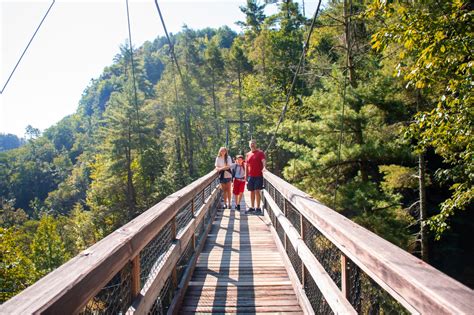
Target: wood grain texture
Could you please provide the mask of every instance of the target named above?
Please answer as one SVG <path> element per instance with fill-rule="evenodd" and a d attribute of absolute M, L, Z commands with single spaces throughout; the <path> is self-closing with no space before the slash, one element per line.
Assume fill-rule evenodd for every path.
<path fill-rule="evenodd" d="M 269 182 L 291 202 L 305 217 L 315 227 L 368 275 L 410 311 L 414 313 L 433 314 L 472 314 L 474 307 L 474 291 L 439 271 L 412 255 L 369 231 L 315 200 L 305 193 L 268 171 L 264 173 L 264 178 Z"/>
<path fill-rule="evenodd" d="M 293 288 L 281 256 L 277 248 L 270 230 L 264 220 L 263 216 L 249 215 L 238 211 L 225 209 L 218 214 L 199 257 L 180 309 L 181 314 L 201 312 L 208 313 L 280 313 L 302 314 L 302 310 Z"/>

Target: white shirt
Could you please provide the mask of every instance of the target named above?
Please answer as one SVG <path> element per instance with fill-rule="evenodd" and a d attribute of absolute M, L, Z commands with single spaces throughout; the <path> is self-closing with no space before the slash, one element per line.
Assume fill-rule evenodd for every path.
<path fill-rule="evenodd" d="M 233 163 L 232 164 L 232 160 L 229 155 L 227 158 L 227 165 L 225 165 L 224 160 L 224 158 L 219 156 L 219 157 L 216 158 L 215 165 L 217 167 L 222 167 L 227 166 L 231 167 Z M 228 171 L 224 171 L 224 178 L 232 178 L 232 176 L 230 170 Z"/>

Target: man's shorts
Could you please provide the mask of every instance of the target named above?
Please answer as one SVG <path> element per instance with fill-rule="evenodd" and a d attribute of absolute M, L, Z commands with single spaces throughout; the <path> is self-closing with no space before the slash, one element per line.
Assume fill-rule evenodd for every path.
<path fill-rule="evenodd" d="M 245 188 L 245 180 L 241 179 L 239 179 L 235 178 L 233 184 L 233 193 L 234 195 L 238 195 L 244 192 Z"/>
<path fill-rule="evenodd" d="M 250 191 L 258 190 L 262 190 L 263 188 L 263 177 L 261 176 L 257 177 L 248 177 L 247 189 Z"/>

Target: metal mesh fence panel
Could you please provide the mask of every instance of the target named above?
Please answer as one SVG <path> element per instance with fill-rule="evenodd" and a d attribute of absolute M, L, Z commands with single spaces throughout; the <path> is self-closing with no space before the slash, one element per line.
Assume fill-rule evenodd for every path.
<path fill-rule="evenodd" d="M 349 301 L 356 311 L 360 314 L 380 315 L 393 314 L 410 314 L 405 308 L 388 293 L 384 290 L 373 280 L 355 264 L 351 260 L 347 258 L 348 263 L 349 283 Z"/>
<path fill-rule="evenodd" d="M 191 209 L 192 209 L 192 205 L 191 202 L 190 202 L 180 209 L 176 215 L 176 219 L 177 235 L 188 225 L 191 220 L 192 220 L 193 216 Z"/>
<path fill-rule="evenodd" d="M 131 264 L 129 261 L 120 272 L 119 271 L 95 297 L 90 300 L 81 312 L 81 314 L 124 314 L 127 310 L 131 303 Z"/>
<path fill-rule="evenodd" d="M 205 220 L 203 219 L 199 224 L 196 229 L 194 233 L 195 237 L 196 246 L 198 246 L 200 243 L 204 235 L 205 227 Z M 210 210 L 209 208 L 208 213 Z"/>
<path fill-rule="evenodd" d="M 219 178 L 216 178 L 213 183 L 213 187 L 215 187 L 219 186 Z"/>
<path fill-rule="evenodd" d="M 285 213 L 285 199 L 284 197 L 279 191 L 275 190 L 274 195 L 274 200 L 280 210 L 284 213 Z"/>
<path fill-rule="evenodd" d="M 339 288 L 341 288 L 341 262 L 340 264 L 341 251 L 329 240 L 315 227 L 303 216 L 302 220 L 304 228 L 304 240 L 306 244 L 316 258 L 321 264 Z"/>
<path fill-rule="evenodd" d="M 204 198 L 207 199 L 211 194 L 212 190 L 214 186 L 214 182 L 205 187 L 204 192 Z"/>
<path fill-rule="evenodd" d="M 286 200 L 285 199 L 286 207 L 286 217 L 297 230 L 300 235 L 301 235 L 301 229 L 300 218 L 301 214 L 299 212 L 291 203 Z"/>
<path fill-rule="evenodd" d="M 300 281 L 301 284 L 302 280 L 302 263 L 301 259 L 296 252 L 292 245 L 288 242 L 286 250 L 287 255 L 292 265 L 292 266 L 296 273 Z"/>
<path fill-rule="evenodd" d="M 269 183 L 266 184 L 268 185 L 267 188 L 269 193 L 273 200 L 275 200 L 275 194 L 276 190 L 275 190 L 274 186 Z"/>
<path fill-rule="evenodd" d="M 152 307 L 148 313 L 150 315 L 162 315 L 167 314 L 167 312 L 174 296 L 174 291 L 171 284 L 171 277 L 169 277 L 166 281 L 164 285 L 156 299 L 155 302 Z"/>
<path fill-rule="evenodd" d="M 308 274 L 305 278 L 304 288 L 306 295 L 312 306 L 315 314 L 327 315 L 325 314 L 334 314 L 326 300 L 312 277 Z"/>
<path fill-rule="evenodd" d="M 285 235 L 283 227 L 281 225 L 277 219 L 275 223 L 275 228 L 282 244 L 284 245 L 285 243 Z"/>
<path fill-rule="evenodd" d="M 194 203 L 194 216 L 202 206 L 204 203 L 204 197 L 203 193 L 199 192 L 193 199 Z"/>
<path fill-rule="evenodd" d="M 179 284 L 185 271 L 194 252 L 192 241 L 190 240 L 186 246 L 186 248 L 178 262 L 177 267 L 176 265 L 177 275 L 177 280 Z"/>
<path fill-rule="evenodd" d="M 268 208 L 270 207 L 269 206 L 266 200 L 265 201 L 265 207 L 267 210 L 267 212 L 269 216 L 273 226 L 276 226 L 276 218 L 272 210 Z"/>
<path fill-rule="evenodd" d="M 165 254 L 171 246 L 173 240 L 171 233 L 171 224 L 166 224 L 160 232 L 144 247 L 140 253 L 140 270 L 141 286 L 143 286 L 149 278 L 154 276 L 158 271 L 164 261 Z"/>

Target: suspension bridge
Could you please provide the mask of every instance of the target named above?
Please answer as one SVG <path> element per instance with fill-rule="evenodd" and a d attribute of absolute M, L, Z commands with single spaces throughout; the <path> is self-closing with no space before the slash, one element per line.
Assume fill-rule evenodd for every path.
<path fill-rule="evenodd" d="M 474 310 L 474 291 L 392 244 L 330 209 L 270 172 L 264 172 L 265 187 L 262 191 L 263 216 L 221 208 L 221 194 L 217 172 L 213 171 L 166 198 L 0 306 L 0 314 L 126 314 L 231 313 L 377 314 L 472 314 Z M 245 209 L 245 200 L 241 206 Z"/>

